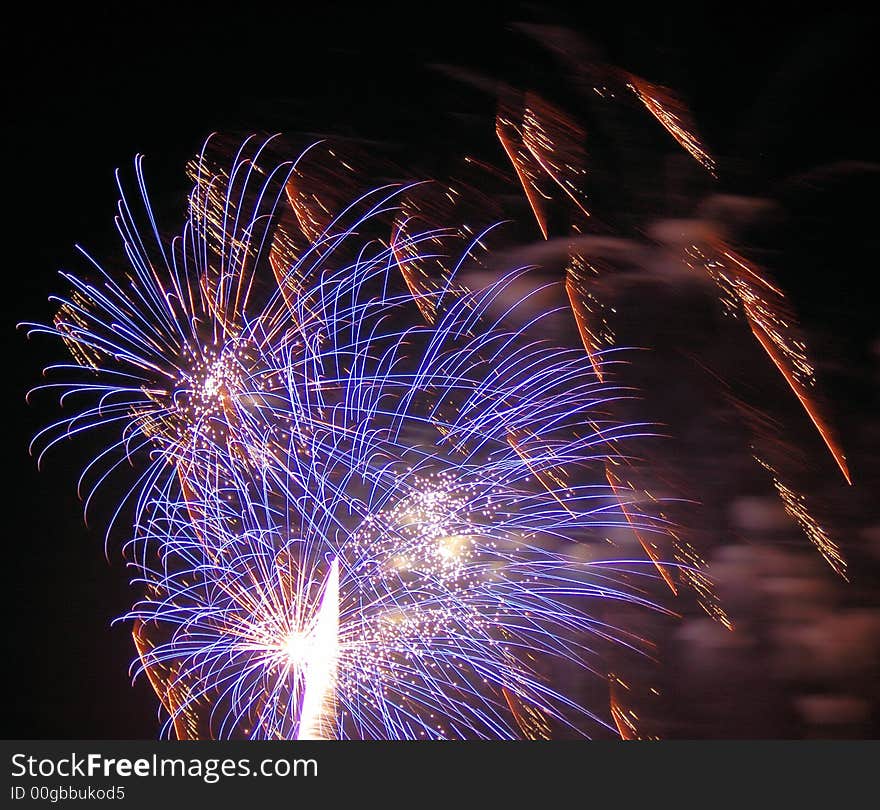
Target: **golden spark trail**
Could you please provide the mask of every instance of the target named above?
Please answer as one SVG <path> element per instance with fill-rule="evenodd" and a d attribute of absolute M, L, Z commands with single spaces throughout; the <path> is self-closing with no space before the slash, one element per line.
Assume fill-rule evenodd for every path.
<path fill-rule="evenodd" d="M 514 439 L 512 435 L 508 433 L 507 440 L 509 445 L 514 450 L 545 489 L 562 507 L 567 512 L 573 517 L 576 516 L 559 496 L 553 486 L 547 483 L 541 472 L 535 469 L 532 460 L 518 442 Z M 554 479 L 551 473 L 547 472 L 546 474 L 551 481 L 555 481 L 560 487 L 565 485 L 558 477 Z"/>
<path fill-rule="evenodd" d="M 563 170 L 552 161 L 554 153 L 559 152 L 566 168 L 571 172 L 582 175 L 586 172 L 582 166 L 575 167 L 566 155 L 573 150 L 564 148 L 566 139 L 570 144 L 583 139 L 583 132 L 565 115 L 538 98 L 532 98 L 532 104 L 541 106 L 540 113 L 532 106 L 526 106 L 524 111 L 522 135 L 523 145 L 541 168 L 550 178 L 569 198 L 586 218 L 590 218 L 591 214 L 575 194 L 576 186 L 572 181 L 563 178 Z M 562 149 L 551 139 L 542 121 L 545 117 L 553 126 L 554 131 L 563 139 Z M 576 159 L 580 162 L 580 154 Z"/>
<path fill-rule="evenodd" d="M 606 478 L 618 502 L 624 516 L 646 553 L 674 595 L 678 595 L 678 590 L 671 576 L 663 564 L 655 548 L 647 541 L 643 537 L 625 504 L 619 490 L 622 483 L 611 471 L 606 464 Z"/>
<path fill-rule="evenodd" d="M 612 717 L 621 739 L 626 741 L 639 739 L 638 731 L 636 726 L 630 716 L 632 712 L 627 710 L 618 700 L 616 696 L 616 688 L 615 684 L 620 684 L 626 688 L 622 681 L 618 678 L 612 675 L 609 681 L 609 703 Z"/>
<path fill-rule="evenodd" d="M 545 218 L 541 215 L 539 204 L 530 179 L 522 167 L 512 143 L 503 130 L 503 124 L 513 125 L 499 116 L 496 123 L 496 134 L 519 179 L 530 206 L 545 240 L 549 239 L 549 234 Z"/>
<path fill-rule="evenodd" d="M 605 381 L 601 367 L 595 356 L 595 347 L 591 346 L 592 336 L 588 326 L 588 321 L 582 301 L 573 281 L 569 275 L 565 282 L 565 287 L 580 336 L 591 365 L 600 383 Z"/>
<path fill-rule="evenodd" d="M 755 455 L 755 460 L 770 474 L 775 488 L 783 504 L 785 511 L 799 526 L 810 541 L 837 574 L 847 581 L 846 570 L 846 562 L 841 553 L 838 545 L 819 524 L 807 509 L 804 497 L 793 490 L 782 481 L 774 467 Z"/>
<path fill-rule="evenodd" d="M 765 330 L 758 324 L 746 309 L 749 319 L 749 324 L 753 334 L 782 375 L 796 396 L 823 440 L 848 484 L 853 485 L 844 454 L 834 442 L 828 429 L 817 413 L 814 406 L 809 399 L 803 392 L 800 385 L 778 355 L 772 342 L 766 334 Z"/>
<path fill-rule="evenodd" d="M 526 739 L 533 740 L 547 740 L 551 739 L 549 726 L 545 717 L 538 711 L 532 707 L 527 705 L 506 687 L 502 687 L 501 691 L 513 716 Z"/>
<path fill-rule="evenodd" d="M 410 269 L 410 261 L 402 252 L 398 238 L 399 230 L 396 224 L 391 236 L 390 246 L 397 265 L 411 295 L 413 300 L 427 323 L 433 325 L 436 320 L 436 307 L 434 303 L 428 296 L 415 277 L 415 272 L 421 272 L 418 268 Z"/>
<path fill-rule="evenodd" d="M 144 670 L 153 689 L 172 719 L 176 735 L 178 740 L 185 740 L 198 739 L 198 731 L 194 717 L 184 707 L 184 702 L 177 699 L 174 686 L 170 685 L 166 686 L 160 677 L 155 673 L 153 665 L 147 661 L 151 646 L 143 634 L 144 622 L 136 621 L 132 631 L 132 636 L 136 651 Z"/>
<path fill-rule="evenodd" d="M 696 134 L 688 128 L 687 122 L 683 120 L 687 112 L 686 108 L 668 92 L 631 74 L 627 85 L 645 107 L 676 141 L 683 148 L 713 176 L 717 178 L 715 161 L 703 146 Z"/>

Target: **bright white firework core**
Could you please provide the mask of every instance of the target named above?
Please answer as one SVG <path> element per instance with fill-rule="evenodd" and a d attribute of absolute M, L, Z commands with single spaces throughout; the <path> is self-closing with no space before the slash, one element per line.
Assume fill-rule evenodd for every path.
<path fill-rule="evenodd" d="M 314 622 L 307 634 L 293 632 L 287 639 L 286 650 L 289 658 L 303 672 L 305 683 L 297 739 L 332 739 L 334 735 L 338 650 L 339 612 L 339 559 L 334 559 L 324 585 L 323 592 Z"/>
<path fill-rule="evenodd" d="M 311 642 L 311 635 L 293 631 L 289 636 L 285 645 L 285 650 L 291 665 L 301 669 L 304 668 L 305 662 L 308 660 L 310 648 L 313 646 Z"/>
<path fill-rule="evenodd" d="M 221 375 L 217 372 L 213 372 L 205 379 L 203 388 L 205 396 L 210 397 L 216 396 L 220 391 L 222 383 Z"/>

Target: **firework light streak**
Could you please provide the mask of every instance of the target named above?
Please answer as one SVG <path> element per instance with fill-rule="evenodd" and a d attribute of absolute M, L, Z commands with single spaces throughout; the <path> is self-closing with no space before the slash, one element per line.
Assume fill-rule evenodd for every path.
<path fill-rule="evenodd" d="M 619 697 L 620 688 L 628 691 L 629 686 L 613 673 L 609 678 L 610 706 L 612 717 L 621 739 L 626 740 L 640 739 L 636 724 L 637 717 L 632 709 L 627 709 Z"/>
<path fill-rule="evenodd" d="M 531 93 L 526 96 L 521 116 L 523 126 L 517 127 L 513 122 L 518 116 L 509 104 L 496 117 L 496 134 L 519 179 L 544 238 L 550 239 L 545 208 L 550 198 L 541 189 L 539 178 L 545 174 L 574 205 L 571 228 L 573 235 L 581 235 L 592 217 L 585 204 L 586 198 L 583 185 L 586 175 L 583 141 L 586 134 L 564 113 Z M 564 285 L 569 304 L 584 350 L 598 380 L 604 380 L 601 358 L 602 345 L 614 347 L 614 336 L 602 312 L 604 305 L 596 299 L 592 289 L 600 270 L 595 262 L 575 250 L 570 253 Z M 679 576 L 691 586 L 706 613 L 729 629 L 733 626 L 715 595 L 713 584 L 705 572 L 706 562 L 692 546 L 668 528 L 664 535 L 671 539 Z M 638 530 L 637 520 L 630 520 L 629 502 L 634 488 L 625 488 L 607 463 L 605 476 L 637 540 L 671 592 L 677 596 L 679 592 L 671 567 L 663 563 L 664 555 L 655 542 Z M 648 108 L 683 146 L 714 174 L 714 161 L 701 149 L 695 136 L 678 126 L 682 118 L 669 113 L 659 102 L 653 104 L 639 96 Z M 621 725 L 612 700 L 612 714 L 622 737 L 628 726 Z M 670 122 L 676 122 L 676 127 L 669 129 Z M 649 87 L 646 82 L 638 86 Z"/>
<path fill-rule="evenodd" d="M 378 503 L 361 505 L 368 515 L 335 535 L 318 526 L 314 537 L 299 520 L 284 522 L 291 506 L 268 494 L 248 505 L 246 525 L 223 503 L 203 503 L 195 512 L 206 516 L 196 531 L 189 510 L 180 504 L 153 526 L 169 553 L 161 568 L 143 572 L 149 596 L 132 611 L 142 637 L 146 626 L 160 641 L 141 654 L 141 663 L 171 708 L 173 726 L 208 725 L 208 736 L 295 737 L 486 737 L 547 736 L 547 721 L 576 709 L 530 666 L 551 656 L 578 662 L 586 653 L 578 632 L 633 643 L 577 605 L 583 600 L 635 598 L 615 585 L 616 573 L 634 564 L 614 561 L 579 562 L 576 550 L 549 552 L 545 546 L 553 534 L 583 525 L 584 517 L 550 505 L 539 487 L 528 496 L 507 492 L 492 476 L 482 483 L 474 470 L 459 470 L 427 479 L 407 473 L 388 492 L 375 492 Z M 593 504 L 593 525 L 620 525 L 621 518 L 607 505 Z M 333 536 L 329 573 L 322 553 Z M 334 725 L 327 718 L 332 704 L 340 710 Z M 341 522 L 348 510 L 328 507 Z M 579 498 L 602 501 L 598 495 L 583 493 Z"/>
<path fill-rule="evenodd" d="M 612 491 L 619 500 L 621 509 L 627 521 L 631 526 L 638 541 L 661 575 L 672 593 L 678 595 L 678 590 L 670 574 L 661 560 L 659 552 L 655 545 L 648 540 L 640 533 L 637 522 L 633 520 L 630 506 L 625 502 L 630 490 L 624 490 L 620 479 L 607 466 L 606 471 L 606 477 Z"/>
<path fill-rule="evenodd" d="M 583 189 L 586 172 L 584 165 L 583 145 L 585 136 L 582 130 L 565 114 L 534 94 L 527 94 L 523 116 L 521 136 L 523 146 L 541 169 L 564 193 L 585 218 L 592 216 L 586 206 Z"/>
<path fill-rule="evenodd" d="M 716 176 L 716 164 L 714 159 L 705 148 L 697 135 L 686 106 L 667 90 L 652 84 L 630 73 L 627 86 L 645 107 L 673 138 L 684 149 L 712 175 Z"/>
<path fill-rule="evenodd" d="M 305 633 L 294 632 L 288 639 L 287 646 L 288 656 L 303 670 L 305 682 L 297 739 L 331 739 L 335 723 L 335 704 L 339 635 L 339 562 L 334 558 L 327 577 L 313 624 Z"/>
<path fill-rule="evenodd" d="M 787 514 L 799 525 L 805 535 L 835 572 L 846 580 L 846 562 L 841 553 L 838 545 L 828 534 L 808 510 L 804 496 L 796 492 L 781 480 L 775 468 L 767 462 L 759 457 L 755 456 L 757 463 L 769 473 Z"/>
<path fill-rule="evenodd" d="M 832 456 L 847 483 L 852 484 L 851 478 L 844 454 L 832 438 L 829 429 L 819 415 L 816 408 L 810 399 L 805 393 L 802 386 L 780 356 L 773 341 L 766 331 L 754 318 L 750 318 L 750 327 L 755 337 L 779 371 L 797 398 L 812 422 Z"/>
<path fill-rule="evenodd" d="M 572 272 L 568 272 L 565 284 L 565 288 L 583 345 L 591 365 L 600 381 L 604 381 L 601 365 L 598 359 L 599 345 L 589 325 L 588 309 L 585 302 L 586 294 L 579 287 Z"/>
<path fill-rule="evenodd" d="M 721 242 L 704 249 L 692 244 L 687 251 L 687 260 L 691 267 L 698 267 L 706 272 L 718 286 L 722 294 L 722 301 L 731 313 L 742 312 L 754 337 L 795 395 L 817 431 L 847 483 L 852 483 L 845 455 L 834 439 L 830 429 L 821 416 L 807 389 L 815 386 L 814 370 L 807 357 L 805 343 L 793 335 L 793 318 L 782 305 L 784 294 L 751 264 Z"/>
<path fill-rule="evenodd" d="M 518 147 L 512 136 L 519 134 L 514 124 L 506 116 L 499 114 L 496 123 L 496 134 L 517 175 L 537 223 L 545 240 L 549 238 L 549 234 L 546 216 L 543 211 L 542 200 L 547 198 L 536 185 L 537 173 L 530 166 L 530 156 L 523 153 Z"/>

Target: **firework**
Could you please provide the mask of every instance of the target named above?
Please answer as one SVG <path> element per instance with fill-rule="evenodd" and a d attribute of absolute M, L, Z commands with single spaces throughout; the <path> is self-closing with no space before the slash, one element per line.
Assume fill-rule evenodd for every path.
<path fill-rule="evenodd" d="M 46 332 L 63 340 L 78 365 L 53 365 L 44 372 L 52 381 L 34 390 L 55 390 L 62 404 L 77 403 L 73 414 L 39 432 L 32 445 L 40 449 L 39 459 L 60 440 L 110 425 L 116 427 L 116 439 L 88 464 L 80 480 L 88 504 L 96 488 L 126 462 L 137 463 L 139 477 L 117 511 L 117 515 L 130 497 L 134 501 L 136 531 L 141 525 L 151 492 L 173 490 L 178 478 L 189 488 L 205 485 L 222 465 L 240 462 L 249 433 L 268 433 L 259 415 L 271 398 L 273 368 L 266 356 L 277 350 L 287 314 L 277 299 L 254 303 L 254 283 L 271 245 L 270 224 L 291 165 L 281 162 L 266 174 L 256 164 L 268 143 L 249 138 L 241 147 L 229 171 L 212 169 L 206 150 L 189 166 L 194 188 L 189 197 L 185 224 L 178 236 L 168 242 L 158 232 L 146 188 L 141 157 L 135 163 L 140 213 L 122 191 L 116 220 L 125 264 L 109 271 L 80 249 L 92 267 L 91 280 L 62 272 L 72 291 L 56 299 L 58 312 L 52 325 L 29 324 L 30 333 Z"/>
<path fill-rule="evenodd" d="M 635 530 L 647 550 L 650 536 L 668 531 L 663 520 L 642 515 L 626 484 L 603 476 L 621 441 L 651 432 L 648 425 L 618 424 L 608 413 L 619 393 L 603 379 L 600 356 L 551 344 L 541 334 L 542 316 L 500 302 L 526 270 L 515 270 L 482 289 L 467 290 L 457 277 L 462 264 L 484 250 L 485 235 L 465 228 L 416 227 L 436 208 L 410 184 L 369 191 L 341 206 L 317 192 L 306 194 L 301 162 L 259 163 L 269 145 L 247 140 L 227 171 L 203 155 L 190 168 L 194 184 L 184 231 L 168 248 L 157 234 L 138 162 L 138 179 L 159 258 L 149 256 L 125 201 L 119 223 L 131 271 L 121 279 L 102 269 L 97 285 L 66 275 L 76 292 L 62 300 L 54 326 L 34 328 L 62 338 L 85 376 L 56 385 L 64 398 L 89 395 L 99 401 L 54 427 L 49 444 L 84 429 L 119 422 L 127 457 L 142 452 L 148 462 L 134 489 L 137 505 L 130 561 L 143 596 L 130 613 L 140 672 L 145 672 L 169 716 L 166 731 L 182 738 L 514 738 L 615 728 L 611 721 L 553 685 L 552 663 L 605 677 L 594 648 L 611 642 L 639 649 L 645 642 L 603 622 L 601 604 L 612 600 L 653 606 L 638 582 L 669 570 L 657 560 L 611 560 L 599 550 L 609 529 Z"/>
<path fill-rule="evenodd" d="M 510 162 L 544 240 L 559 239 L 566 251 L 565 289 L 581 341 L 598 379 L 602 378 L 602 364 L 595 359 L 616 344 L 609 317 L 614 308 L 603 302 L 603 284 L 619 269 L 601 255 L 601 241 L 609 228 L 599 223 L 588 205 L 589 175 L 586 165 L 586 134 L 572 116 L 531 92 L 515 93 L 505 87 L 496 121 L 496 134 L 503 151 Z M 766 273 L 717 236 L 698 231 L 695 237 L 679 244 L 681 235 L 672 236 L 668 245 L 674 260 L 711 280 L 726 314 L 745 322 L 758 345 L 792 391 L 848 484 L 852 481 L 846 457 L 833 429 L 817 404 L 814 366 L 783 290 Z M 565 31 L 537 26 L 523 26 L 571 66 L 586 88 L 606 102 L 634 96 L 692 158 L 717 179 L 717 164 L 699 137 L 687 106 L 671 92 L 624 70 L 596 61 L 582 43 Z M 672 558 L 681 564 L 677 577 L 690 585 L 708 614 L 726 626 L 732 626 L 712 590 L 702 555 L 675 531 L 667 532 L 668 550 L 638 538 L 646 554 L 656 565 L 673 594 L 678 592 L 675 581 L 659 560 Z M 774 487 L 787 513 L 841 576 L 846 566 L 839 549 L 805 509 L 802 498 L 780 482 L 773 470 Z M 566 215 L 554 217 L 562 226 L 555 235 L 550 226 L 550 211 L 561 209 Z M 608 481 L 613 485 L 614 472 L 609 469 Z M 633 249 L 631 262 L 641 262 Z"/>
<path fill-rule="evenodd" d="M 157 540 L 167 549 L 159 566 L 141 572 L 147 596 L 132 610 L 143 668 L 161 696 L 178 736 L 277 738 L 516 738 L 524 735 L 523 720 L 511 704 L 555 727 L 572 726 L 582 733 L 608 727 L 606 721 L 560 692 L 546 676 L 548 660 L 559 659 L 575 667 L 600 664 L 590 647 L 607 639 L 632 646 L 638 641 L 600 621 L 595 604 L 607 599 L 638 600 L 638 596 L 618 583 L 622 571 L 639 571 L 638 563 L 587 558 L 582 546 L 551 543 L 551 536 L 586 524 L 559 510 L 534 517 L 507 514 L 501 487 L 492 487 L 498 502 L 477 495 L 471 475 L 459 472 L 460 477 L 405 477 L 390 494 L 390 504 L 337 531 L 329 541 L 308 536 L 296 507 L 271 494 L 251 505 L 246 520 L 214 504 L 201 505 L 216 511 L 193 526 L 190 503 L 172 508 Z M 610 509 L 605 517 L 592 517 L 590 524 L 612 525 L 621 519 Z"/>
<path fill-rule="evenodd" d="M 139 672 L 147 676 L 168 716 L 164 732 L 182 738 L 537 738 L 615 730 L 623 739 L 640 736 L 636 714 L 621 702 L 620 677 L 605 674 L 599 649 L 606 645 L 645 650 L 649 642 L 603 620 L 604 605 L 616 602 L 657 609 L 646 583 L 659 578 L 675 597 L 688 588 L 708 615 L 731 630 L 700 553 L 665 516 L 663 502 L 639 481 L 638 463 L 623 453 L 628 441 L 656 432 L 650 425 L 621 423 L 606 354 L 616 344 L 598 284 L 615 269 L 589 249 L 600 224 L 588 204 L 585 133 L 564 111 L 527 92 L 520 107 L 507 100 L 496 118 L 496 133 L 545 240 L 551 241 L 560 202 L 569 218 L 563 279 L 549 283 L 560 307 L 532 306 L 546 288 L 512 293 L 531 269 L 513 269 L 482 288 L 469 289 L 462 269 L 483 267 L 492 229 L 455 223 L 474 191 L 451 183 L 395 183 L 365 191 L 354 165 L 324 143 L 289 161 L 274 140 L 246 139 L 227 168 L 211 141 L 188 167 L 192 186 L 183 230 L 170 243 L 160 235 L 138 158 L 139 217 L 123 194 L 117 221 L 125 258 L 124 270 L 110 271 L 91 259 L 96 279 L 63 274 L 70 286 L 52 325 L 31 328 L 62 339 L 75 362 L 46 369 L 62 380 L 44 385 L 80 409 L 37 436 L 43 452 L 67 437 L 112 425 L 120 430 L 82 474 L 87 499 L 128 460 L 137 476 L 110 523 L 134 500 L 134 522 L 127 549 L 141 596 L 130 613 Z M 712 279 L 729 314 L 742 316 L 813 422 L 847 480 L 846 460 L 810 396 L 814 372 L 777 286 L 729 246 L 713 239 L 686 245 L 678 259 Z M 622 72 L 617 78 L 712 175 L 715 167 L 679 101 L 646 82 Z M 846 572 L 841 551 L 775 469 L 761 459 L 787 512 L 837 572 Z M 597 711 L 556 685 L 560 671 L 610 682 L 608 710 Z M 617 531 L 635 538 L 643 558 L 608 559 L 606 534 Z M 544 323 L 562 316 L 578 342 L 565 346 L 546 341 Z"/>

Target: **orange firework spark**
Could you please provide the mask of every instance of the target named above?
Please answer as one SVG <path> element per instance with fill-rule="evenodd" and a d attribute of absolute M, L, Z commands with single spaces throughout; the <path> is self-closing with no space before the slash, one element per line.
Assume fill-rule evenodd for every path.
<path fill-rule="evenodd" d="M 586 174 L 583 144 L 586 135 L 570 116 L 530 92 L 526 98 L 526 105 L 523 112 L 522 144 L 539 166 L 576 206 L 585 217 L 592 216 L 586 207 L 581 182 Z"/>
<path fill-rule="evenodd" d="M 774 467 L 756 455 L 754 460 L 770 474 L 775 488 L 782 502 L 786 512 L 800 527 L 810 541 L 837 574 L 848 581 L 846 574 L 846 563 L 837 544 L 810 513 L 807 508 L 804 496 L 794 491 L 782 481 Z"/>
<path fill-rule="evenodd" d="M 609 464 L 606 462 L 606 478 L 626 520 L 644 550 L 674 595 L 678 595 L 678 590 L 668 570 L 662 562 L 655 544 L 646 540 L 633 519 L 630 511 L 627 507 L 622 491 L 623 483 L 611 470 Z"/>
<path fill-rule="evenodd" d="M 146 633 L 146 624 L 138 619 L 134 624 L 132 635 L 138 657 L 154 691 L 173 722 L 175 735 L 178 740 L 194 740 L 202 738 L 196 713 L 192 709 L 193 701 L 186 693 L 186 689 L 180 680 L 178 672 L 155 663 L 152 654 L 154 646 Z"/>
<path fill-rule="evenodd" d="M 732 621 L 720 603 L 712 581 L 704 572 L 707 564 L 705 560 L 692 545 L 678 536 L 675 532 L 669 531 L 673 541 L 676 560 L 682 564 L 679 570 L 680 574 L 696 594 L 699 605 L 710 618 L 719 623 L 727 629 L 732 631 L 734 626 Z"/>
<path fill-rule="evenodd" d="M 530 740 L 551 740 L 550 727 L 545 716 L 539 711 L 533 707 L 528 705 L 506 687 L 502 687 L 501 691 L 510 710 L 523 734 L 524 738 Z"/>
<path fill-rule="evenodd" d="M 750 326 L 753 333 L 798 399 L 823 440 L 848 484 L 852 484 L 851 478 L 845 456 L 840 448 L 834 441 L 827 426 L 818 414 L 814 405 L 806 395 L 798 381 L 779 356 L 774 345 L 763 328 L 750 319 Z"/>
<path fill-rule="evenodd" d="M 628 686 L 619 678 L 614 675 L 609 675 L 609 701 L 612 718 L 622 740 L 635 740 L 640 739 L 635 722 L 638 718 L 634 711 L 626 708 L 617 697 L 618 688 L 621 687 L 628 690 Z"/>
<path fill-rule="evenodd" d="M 291 210 L 295 216 L 300 229 L 310 242 L 318 242 L 323 232 L 325 223 L 315 215 L 315 209 L 323 207 L 319 199 L 312 194 L 307 194 L 301 191 L 296 179 L 292 177 L 286 185 L 285 190 L 287 200 Z"/>
<path fill-rule="evenodd" d="M 604 375 L 597 355 L 600 349 L 597 339 L 590 327 L 590 321 L 588 309 L 585 303 L 586 293 L 576 280 L 570 267 L 566 275 L 565 287 L 583 346 L 599 381 L 604 383 Z M 573 257 L 574 261 L 579 257 Z"/>
<path fill-rule="evenodd" d="M 390 244 L 395 261 L 413 299 L 426 322 L 431 325 L 435 324 L 437 314 L 435 297 L 430 294 L 432 290 L 429 284 L 429 278 L 422 268 L 418 266 L 417 262 L 420 255 L 418 250 L 408 238 L 401 238 L 402 227 L 399 223 L 395 223 L 391 236 Z"/>
<path fill-rule="evenodd" d="M 783 293 L 760 273 L 756 267 L 733 251 L 717 239 L 708 248 L 708 254 L 694 244 L 687 249 L 688 259 L 696 259 L 701 269 L 705 270 L 723 292 L 722 300 L 731 312 L 742 311 L 753 335 L 793 392 L 818 432 L 848 484 L 852 483 L 845 456 L 806 390 L 806 386 L 815 385 L 814 370 L 807 357 L 805 344 L 791 334 L 793 330 L 793 319 L 783 306 Z"/>
<path fill-rule="evenodd" d="M 519 135 L 518 130 L 509 118 L 500 113 L 496 120 L 496 134 L 516 173 L 545 241 L 549 236 L 546 216 L 543 211 L 541 199 L 550 199 L 537 188 L 537 174 L 529 164 L 529 155 L 523 153 L 517 148 L 507 130 Z"/>
<path fill-rule="evenodd" d="M 697 135 L 686 106 L 668 90 L 652 84 L 632 74 L 629 73 L 627 85 L 645 107 L 676 141 L 684 149 L 708 171 L 712 176 L 716 176 L 716 162 L 705 148 Z"/>
<path fill-rule="evenodd" d="M 557 488 L 564 488 L 566 485 L 563 479 L 550 468 L 544 469 L 537 469 L 534 460 L 528 455 L 520 442 L 515 439 L 513 435 L 508 433 L 507 438 L 508 443 L 546 490 L 570 515 L 575 516 L 571 510 L 559 496 Z M 556 487 L 552 486 L 555 482 Z"/>

